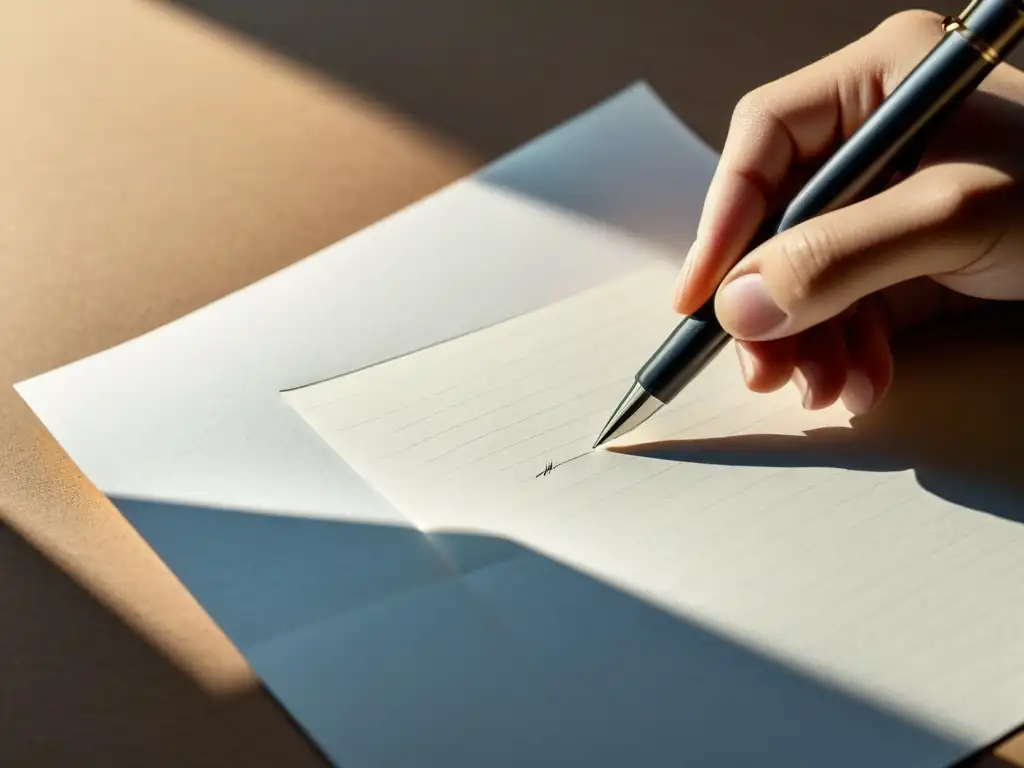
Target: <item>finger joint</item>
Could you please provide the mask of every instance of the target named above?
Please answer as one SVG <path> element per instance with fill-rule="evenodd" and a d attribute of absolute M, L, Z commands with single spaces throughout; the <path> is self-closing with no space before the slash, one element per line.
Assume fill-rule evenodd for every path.
<path fill-rule="evenodd" d="M 805 303 L 816 296 L 832 262 L 828 256 L 831 251 L 830 244 L 831 237 L 825 228 L 816 228 L 797 228 L 787 237 L 783 239 L 779 256 L 780 267 L 784 272 L 785 290 L 785 301 L 792 306 L 782 308 L 787 310 Z"/>

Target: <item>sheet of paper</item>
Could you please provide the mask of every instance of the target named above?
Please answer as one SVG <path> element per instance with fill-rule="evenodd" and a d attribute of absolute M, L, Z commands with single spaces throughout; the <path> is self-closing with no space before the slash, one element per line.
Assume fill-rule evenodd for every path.
<path fill-rule="evenodd" d="M 423 349 L 532 311 L 668 257 L 680 259 L 690 243 L 716 155 L 644 85 L 640 83 L 444 190 L 297 264 L 147 335 L 18 385 L 18 390 L 81 470 L 109 497 L 239 648 L 259 677 L 332 761 L 341 766 L 550 766 L 695 765 L 859 768 L 864 765 L 912 768 L 949 764 L 978 745 L 914 724 L 728 640 L 695 619 L 686 619 L 501 537 L 466 534 L 424 534 L 323 442 L 281 398 L 280 392 Z M 958 617 L 999 615 L 1009 639 L 1019 636 L 1019 610 L 1004 604 L 1004 583 L 998 593 L 948 602 L 942 609 Z M 992 703 L 980 714 L 992 728 L 1020 696 L 1002 656 L 993 657 Z M 983 645 L 991 625 L 986 623 L 962 643 Z M 668 282 L 649 307 L 663 311 Z M 596 422 L 613 404 L 594 400 Z M 564 465 L 546 479 L 556 480 L 574 465 Z M 651 338 L 643 338 L 637 357 L 649 351 Z"/>
<path fill-rule="evenodd" d="M 841 407 L 814 413 L 801 410 L 793 390 L 753 397 L 741 384 L 734 353 L 727 349 L 677 400 L 612 450 L 589 451 L 595 436 L 640 364 L 677 321 L 669 306 L 673 268 L 654 267 L 496 326 L 322 383 L 284 393 L 284 397 L 337 453 L 422 530 L 506 538 L 694 621 L 852 695 L 968 745 L 981 746 L 1013 728 L 1024 713 L 1024 613 L 999 609 L 1024 603 L 1024 526 L 963 508 L 920 488 L 912 471 L 823 456 L 848 430 L 849 416 Z M 785 437 L 806 439 L 806 448 L 788 463 L 757 460 Z M 804 435 L 833 435 L 831 444 Z"/>

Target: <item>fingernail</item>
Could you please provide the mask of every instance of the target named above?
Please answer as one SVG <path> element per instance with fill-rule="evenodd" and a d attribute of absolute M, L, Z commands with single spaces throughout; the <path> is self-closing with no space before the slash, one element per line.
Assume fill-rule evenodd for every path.
<path fill-rule="evenodd" d="M 749 340 L 763 340 L 776 337 L 788 319 L 786 314 L 776 305 L 760 274 L 750 273 L 737 278 L 724 287 L 719 298 L 719 316 L 726 328 L 732 335 Z"/>
<path fill-rule="evenodd" d="M 822 368 L 814 363 L 803 363 L 794 369 L 791 379 L 800 393 L 802 406 L 810 411 L 813 407 L 814 390 L 818 388 L 822 380 Z"/>
<path fill-rule="evenodd" d="M 742 344 L 738 343 L 735 346 L 741 370 L 745 381 L 748 382 L 751 380 L 753 369 L 753 360 L 748 350 Z"/>
<path fill-rule="evenodd" d="M 697 243 L 694 242 L 687 254 L 676 282 L 674 297 L 674 305 L 678 308 L 683 304 L 683 300 L 692 266 L 694 261 L 694 254 L 697 248 Z"/>
<path fill-rule="evenodd" d="M 841 400 L 846 408 L 855 415 L 860 415 L 866 413 L 871 409 L 874 399 L 874 388 L 869 378 L 857 371 L 850 371 L 847 376 L 847 380 L 841 396 Z"/>

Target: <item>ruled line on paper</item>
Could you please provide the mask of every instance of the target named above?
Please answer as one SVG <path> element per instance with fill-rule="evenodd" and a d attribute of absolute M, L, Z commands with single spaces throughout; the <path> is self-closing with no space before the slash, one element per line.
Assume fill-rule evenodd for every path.
<path fill-rule="evenodd" d="M 465 335 L 455 341 L 472 341 L 478 332 L 488 334 L 491 344 L 480 349 L 468 367 L 483 369 L 466 377 L 465 370 L 459 370 L 459 376 L 437 389 L 425 392 L 421 381 L 415 396 L 399 403 L 394 410 L 416 407 L 426 399 L 452 393 L 458 390 L 473 391 L 473 397 L 483 396 L 502 387 L 479 389 L 480 380 L 493 379 L 495 367 L 485 364 L 495 348 L 501 350 L 501 372 L 505 376 L 542 374 L 549 365 L 549 358 L 558 357 L 561 349 L 571 344 L 578 348 L 571 357 L 592 358 L 587 348 L 609 342 L 610 337 L 636 330 L 638 325 L 650 322 L 650 316 L 640 312 L 632 302 L 602 302 L 601 310 L 582 320 L 565 312 L 549 312 L 559 306 L 545 308 L 552 316 L 526 334 L 507 334 L 504 324 Z M 342 393 L 334 393 L 319 401 L 311 399 L 310 387 L 291 391 L 289 395 L 301 392 L 305 408 L 311 412 L 323 409 L 336 409 L 345 400 L 364 398 L 372 404 L 380 393 L 375 387 L 368 385 L 349 389 Z M 378 413 L 371 417 L 344 427 L 362 426 L 388 414 Z M 401 356 L 386 365 L 406 366 L 408 356 Z M 376 365 L 348 374 L 371 374 L 380 366 Z M 517 366 L 528 364 L 527 371 L 517 371 Z M 445 345 L 429 348 L 443 353 Z M 587 328 L 577 327 L 580 322 L 586 322 Z M 578 298 L 586 298 L 591 291 Z"/>
<path fill-rule="evenodd" d="M 666 274 L 656 269 L 646 275 L 630 278 L 488 330 L 471 334 L 407 358 L 393 368 L 391 363 L 350 374 L 332 383 L 339 405 L 354 391 L 375 393 L 375 413 L 355 422 L 331 418 L 321 384 L 318 399 L 314 427 L 327 433 L 335 443 L 348 440 L 373 442 L 375 452 L 362 460 L 411 475 L 424 474 L 465 484 L 502 482 L 505 475 L 515 485 L 563 462 L 561 452 L 586 443 L 586 449 L 631 378 L 627 360 L 636 364 L 677 319 L 666 302 L 652 301 L 654 290 L 661 294 Z M 681 437 L 702 426 L 720 422 L 726 436 L 755 427 L 778 415 L 779 400 L 744 417 L 751 402 L 738 402 L 738 387 L 723 387 L 704 376 L 653 420 L 659 440 Z M 534 369 L 544 374 L 542 381 L 509 374 L 505 365 L 493 364 L 490 374 L 463 375 L 459 361 L 478 361 L 483 350 L 493 353 L 500 340 L 518 339 L 517 349 L 537 345 L 533 356 L 544 361 Z M 419 398 L 409 395 L 408 374 L 440 385 Z M 631 317 L 629 325 L 610 333 L 604 319 L 610 306 L 621 308 L 618 317 Z M 588 479 L 586 471 L 577 473 L 570 486 L 552 488 L 551 494 L 565 495 Z M 576 349 L 578 354 L 551 354 L 547 341 Z M 398 400 L 405 415 L 401 423 L 387 423 Z M 431 398 L 440 391 L 452 398 L 434 407 Z M 710 368 L 730 372 L 736 365 L 716 361 Z M 396 393 L 380 402 L 380 393 Z M 407 377 L 396 383 L 400 371 Z M 521 353 L 513 362 L 526 359 Z"/>
<path fill-rule="evenodd" d="M 470 402 L 499 392 L 504 388 L 502 384 L 481 389 L 477 386 L 481 379 L 493 378 L 493 369 L 487 372 L 471 376 L 467 380 L 454 382 L 429 393 L 419 393 L 417 397 L 402 403 L 393 409 L 341 427 L 347 429 L 369 424 L 380 418 L 413 408 L 418 410 L 424 401 L 465 390 L 472 393 L 437 411 L 421 414 L 400 428 L 407 428 L 447 411 L 461 407 Z M 594 357 L 591 347 L 596 347 L 608 338 L 592 339 L 580 348 L 578 341 L 570 337 L 552 346 L 545 346 L 523 354 L 520 358 L 502 362 L 501 372 L 506 376 L 526 377 L 544 373 L 549 364 L 548 359 L 562 347 L 571 344 L 577 344 L 572 356 L 587 359 Z M 628 317 L 618 317 L 611 320 L 592 330 L 604 333 L 610 329 L 620 334 L 634 329 L 635 321 L 631 324 Z M 369 387 L 357 393 L 350 393 L 345 397 L 374 394 Z M 516 371 L 516 365 L 526 362 L 533 363 L 526 371 Z M 310 408 L 324 408 L 331 405 L 331 401 L 326 401 Z"/>
<path fill-rule="evenodd" d="M 802 465 L 799 444 L 805 430 L 847 427 L 849 415 L 839 407 L 821 412 L 804 412 L 792 391 L 754 396 L 745 389 L 734 355 L 720 354 L 672 404 L 618 443 L 667 445 L 667 455 L 646 456 L 589 447 L 637 369 L 677 320 L 664 296 L 672 275 L 652 270 L 495 326 L 395 360 L 284 395 L 290 404 L 348 463 L 422 530 L 468 531 L 509 538 L 716 627 L 869 696 L 890 696 L 885 706 L 944 715 L 949 722 L 967 723 L 983 701 L 962 686 L 937 684 L 953 663 L 962 679 L 989 674 L 957 639 L 963 631 L 955 616 L 933 611 L 921 615 L 918 604 L 956 604 L 968 587 L 1024 601 L 1024 563 L 991 569 L 984 560 L 1014 544 L 1024 551 L 1021 532 L 984 524 L 919 488 L 911 470 L 871 471 L 834 463 L 811 444 Z M 770 447 L 730 462 L 728 448 L 701 459 L 701 440 L 760 435 L 793 438 L 794 461 L 774 462 Z M 966 535 L 984 556 L 964 559 L 962 542 Z M 686 441 L 686 455 L 672 456 L 672 441 Z M 870 653 L 857 643 L 867 632 L 873 638 Z M 1015 653 L 1005 644 L 998 649 L 1008 663 Z M 915 635 L 915 627 L 928 625 L 928 635 Z"/>
<path fill-rule="evenodd" d="M 429 471 L 439 477 L 466 476 L 466 472 L 489 474 L 491 461 L 501 456 L 499 473 L 521 474 L 524 479 L 538 474 L 528 461 L 586 440 L 588 444 L 630 379 L 628 361 L 636 365 L 657 338 L 671 329 L 677 318 L 668 306 L 652 302 L 646 291 L 663 280 L 663 274 L 625 281 L 608 289 L 593 291 L 573 307 L 571 300 L 493 329 L 469 335 L 424 352 L 449 366 L 449 382 L 439 377 L 435 366 L 427 378 L 444 385 L 418 398 L 410 396 L 408 382 L 403 383 L 398 409 L 377 401 L 377 413 L 348 423 L 324 415 L 317 417 L 318 427 L 343 440 L 349 432 L 387 432 L 373 461 L 377 463 L 397 462 L 409 471 Z M 668 439 L 715 420 L 728 419 L 735 408 L 734 390 L 699 385 L 699 380 L 687 394 L 657 416 L 660 437 Z M 510 375 L 505 366 L 495 366 L 490 373 L 464 377 L 459 361 L 476 361 L 481 349 L 495 349 L 497 337 L 526 339 L 538 345 L 534 355 L 545 360 L 530 375 L 544 373 L 540 382 Z M 381 393 L 369 382 L 393 380 L 394 372 L 381 373 L 390 363 L 344 377 L 350 385 L 337 390 L 339 406 L 354 391 Z M 619 314 L 633 318 L 628 327 L 611 333 L 601 319 L 608 307 L 625 307 Z M 560 347 L 573 346 L 578 354 L 552 354 L 544 342 L 552 336 Z M 757 425 L 773 415 L 761 413 L 725 433 Z M 398 411 L 408 412 L 402 422 L 385 428 L 382 423 Z M 433 409 L 428 403 L 440 391 L 453 397 Z M 577 423 L 584 426 L 569 437 L 563 433 Z M 327 398 L 315 402 L 317 411 L 325 411 Z M 402 358 L 400 368 L 409 370 L 410 358 Z"/>

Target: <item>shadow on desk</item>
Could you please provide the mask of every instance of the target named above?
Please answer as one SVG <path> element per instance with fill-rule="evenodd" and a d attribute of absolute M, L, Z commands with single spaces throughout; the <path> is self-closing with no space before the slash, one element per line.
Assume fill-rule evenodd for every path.
<path fill-rule="evenodd" d="M 374 2 L 334 0 L 169 0 L 171 4 L 199 13 L 390 107 L 394 111 L 486 158 L 495 157 L 639 79 L 648 80 L 694 129 L 712 144 L 721 146 L 734 104 L 743 93 L 831 53 L 869 31 L 888 16 L 909 7 L 900 0 L 863 0 L 853 3 L 788 0 L 782 5 L 748 0 L 560 0 L 518 0 L 509 3 L 490 0 L 378 0 Z M 966 2 L 940 0 L 924 5 L 941 14 L 961 13 Z M 1023 48 L 1009 59 L 1019 67 L 1024 61 Z"/>
<path fill-rule="evenodd" d="M 0 645 L 0 766 L 11 767 L 102 766 L 106 768 L 136 768 L 140 766 L 170 766 L 189 768 L 240 765 L 267 768 L 285 765 L 296 768 L 324 766 L 323 758 L 280 715 L 277 705 L 258 684 L 216 697 L 90 594 L 7 525 L 0 521 L 0 560 L 5 578 L 0 581 L 0 613 L 3 623 Z"/>
<path fill-rule="evenodd" d="M 675 615 L 507 540 L 475 535 L 431 534 L 399 526 L 294 518 L 118 498 L 116 504 L 223 627 L 265 681 L 324 751 L 341 765 L 476 768 L 480 766 L 766 766 L 948 766 L 964 750 L 950 740 L 729 639 L 688 618 Z"/>
<path fill-rule="evenodd" d="M 799 436 L 753 434 L 711 439 L 679 440 L 615 448 L 620 452 L 672 461 L 732 465 L 787 467 L 823 466 L 882 472 L 913 470 L 922 488 L 955 504 L 1024 523 L 1024 356 L 1024 312 L 1009 309 L 999 317 L 981 318 L 909 337 L 897 351 L 895 381 L 884 403 L 867 415 L 851 419 L 850 427 L 813 430 Z"/>
<path fill-rule="evenodd" d="M 783 6 L 751 0 L 584 0 L 496 2 L 492 0 L 387 0 L 372 2 L 325 0 L 174 0 L 173 4 L 196 11 L 358 91 L 487 159 L 499 155 L 639 79 L 648 79 L 705 139 L 720 145 L 735 101 L 746 91 L 822 57 L 867 32 L 887 16 L 907 7 L 898 0 L 865 0 L 855 3 L 823 3 L 818 0 L 790 0 Z M 939 2 L 938 12 L 959 12 L 963 3 Z"/>

